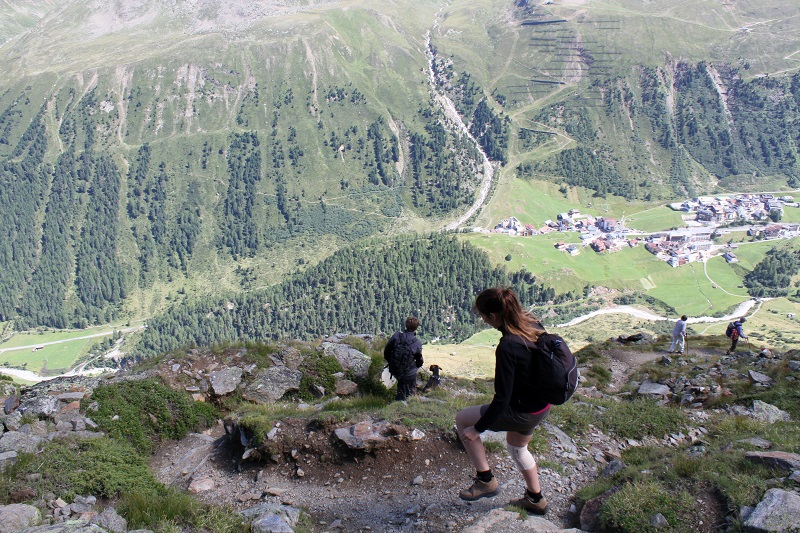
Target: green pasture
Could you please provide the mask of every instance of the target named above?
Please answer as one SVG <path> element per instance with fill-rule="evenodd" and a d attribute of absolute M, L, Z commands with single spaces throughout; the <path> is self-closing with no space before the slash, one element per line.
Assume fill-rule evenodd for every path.
<path fill-rule="evenodd" d="M 426 367 L 432 364 L 439 365 L 444 375 L 450 374 L 472 379 L 477 378 L 490 378 L 494 376 L 494 354 L 496 346 L 500 338 L 500 331 L 492 329 L 486 329 L 457 344 L 441 344 L 433 343 L 423 346 L 423 356 Z"/>
<path fill-rule="evenodd" d="M 800 208 L 788 206 L 784 208 L 784 213 L 781 219 L 781 222 L 787 222 L 796 223 L 800 222 Z"/>
<path fill-rule="evenodd" d="M 652 275 L 673 270 L 670 266 L 646 251 L 642 245 L 623 249 L 618 252 L 598 254 L 588 247 L 581 247 L 580 255 L 572 256 L 555 248 L 557 242 L 580 243 L 578 234 L 571 232 L 555 232 L 531 237 L 515 237 L 499 234 L 466 234 L 462 237 L 488 252 L 492 263 L 504 265 L 510 270 L 526 269 L 536 275 L 539 280 L 561 292 L 580 290 L 587 284 L 599 285 L 621 289 L 627 288 L 644 289 L 653 285 L 647 278 Z M 505 261 L 506 255 L 511 255 L 511 261 Z"/>
<path fill-rule="evenodd" d="M 21 368 L 29 371 L 46 375 L 50 374 L 61 373 L 69 369 L 79 357 L 86 354 L 93 345 L 111 336 L 111 331 L 107 336 L 84 339 L 77 339 L 57 344 L 47 345 L 43 348 L 34 352 L 31 348 L 19 349 L 0 353 L 0 365 Z"/>
<path fill-rule="evenodd" d="M 711 315 L 724 311 L 750 297 L 732 296 L 722 291 L 719 287 L 715 288 L 704 272 L 702 263 L 694 262 L 675 268 L 670 267 L 664 263 L 670 270 L 657 273 L 650 276 L 654 283 L 654 287 L 648 290 L 647 294 L 660 300 L 675 308 L 678 313 L 694 316 Z"/>
<path fill-rule="evenodd" d="M 82 330 L 58 331 L 47 330 L 41 331 L 17 332 L 6 341 L 0 343 L 0 349 L 13 348 L 23 346 L 34 346 L 50 342 L 67 340 L 105 332 L 111 333 L 108 326 L 98 326 L 89 328 Z"/>
<path fill-rule="evenodd" d="M 673 210 L 666 206 L 650 207 L 637 212 L 631 212 L 630 215 L 625 215 L 625 225 L 629 228 L 646 232 L 656 232 L 686 226 L 682 218 L 681 219 L 682 212 Z"/>

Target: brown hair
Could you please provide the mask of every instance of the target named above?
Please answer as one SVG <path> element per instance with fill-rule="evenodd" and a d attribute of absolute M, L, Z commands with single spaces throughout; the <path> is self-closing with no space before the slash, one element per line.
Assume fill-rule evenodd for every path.
<path fill-rule="evenodd" d="M 474 309 L 479 313 L 487 316 L 495 312 L 500 318 L 502 330 L 512 334 L 518 335 L 531 342 L 535 342 L 542 332 L 533 325 L 539 322 L 533 314 L 523 309 L 515 292 L 509 288 L 492 288 L 482 291 L 476 298 Z"/>
<path fill-rule="evenodd" d="M 410 332 L 413 332 L 417 330 L 420 324 L 420 322 L 418 318 L 411 316 L 406 319 L 405 324 L 405 329 Z"/>

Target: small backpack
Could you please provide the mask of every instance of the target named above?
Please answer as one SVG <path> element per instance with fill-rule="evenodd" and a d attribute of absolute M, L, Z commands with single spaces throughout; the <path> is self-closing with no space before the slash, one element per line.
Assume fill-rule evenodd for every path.
<path fill-rule="evenodd" d="M 397 379 L 404 377 L 412 373 L 416 366 L 414 354 L 411 349 L 411 344 L 406 334 L 401 333 L 395 337 L 394 347 L 391 353 L 386 353 L 385 357 L 388 363 L 388 367 L 391 375 Z"/>
<path fill-rule="evenodd" d="M 537 368 L 534 386 L 538 397 L 542 400 L 554 405 L 564 404 L 573 394 L 577 387 L 579 374 L 577 366 L 577 359 L 572 353 L 564 339 L 558 335 L 544 332 L 539 336 L 531 351 L 534 355 Z"/>
<path fill-rule="evenodd" d="M 733 322 L 730 322 L 727 327 L 725 333 L 727 337 L 731 338 L 736 328 Z"/>

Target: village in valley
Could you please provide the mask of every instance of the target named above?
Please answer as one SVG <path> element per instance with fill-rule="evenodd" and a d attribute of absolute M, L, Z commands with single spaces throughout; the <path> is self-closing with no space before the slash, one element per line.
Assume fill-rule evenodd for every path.
<path fill-rule="evenodd" d="M 514 216 L 501 220 L 491 232 L 525 237 L 554 232 L 579 232 L 581 244 L 560 242 L 556 243 L 556 248 L 571 255 L 579 255 L 582 248 L 589 248 L 597 253 L 614 252 L 627 248 L 642 245 L 650 252 L 674 267 L 697 261 L 704 261 L 713 256 L 721 254 L 728 263 L 737 262 L 735 251 L 737 245 L 732 243 L 723 245 L 714 242 L 714 238 L 726 232 L 737 231 L 746 231 L 748 236 L 765 240 L 800 236 L 800 223 L 780 223 L 785 208 L 800 208 L 791 195 L 777 197 L 772 194 L 740 194 L 729 196 L 699 197 L 669 205 L 671 209 L 682 212 L 686 227 L 665 231 L 646 233 L 626 226 L 624 218 L 620 219 L 585 214 L 576 209 L 557 214 L 555 220 L 546 220 L 541 228 L 537 228 L 532 224 L 523 224 Z"/>

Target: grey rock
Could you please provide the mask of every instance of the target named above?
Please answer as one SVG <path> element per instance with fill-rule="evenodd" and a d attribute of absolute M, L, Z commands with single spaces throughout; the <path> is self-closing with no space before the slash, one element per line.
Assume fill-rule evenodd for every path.
<path fill-rule="evenodd" d="M 241 382 L 243 371 L 240 367 L 231 367 L 216 371 L 211 373 L 211 388 L 216 396 L 223 396 L 232 392 L 238 387 Z"/>
<path fill-rule="evenodd" d="M 572 438 L 569 436 L 559 428 L 548 422 L 544 422 L 543 428 L 557 439 L 557 446 L 566 451 L 572 453 L 577 453 L 578 450 Z"/>
<path fill-rule="evenodd" d="M 26 434 L 18 431 L 10 431 L 3 434 L 0 438 L 0 452 L 5 452 L 14 451 L 20 453 L 36 453 L 41 445 L 43 438 L 38 436 Z"/>
<path fill-rule="evenodd" d="M 242 511 L 239 514 L 248 519 L 252 519 L 254 524 L 260 519 L 269 516 L 277 516 L 286 524 L 291 528 L 295 527 L 298 523 L 300 519 L 301 511 L 297 508 L 287 505 L 268 503 L 265 502 Z"/>
<path fill-rule="evenodd" d="M 765 386 L 769 386 L 773 384 L 772 378 L 767 375 L 757 371 L 753 370 L 748 371 L 750 379 L 753 383 L 760 384 Z"/>
<path fill-rule="evenodd" d="M 294 370 L 298 370 L 304 359 L 302 354 L 299 349 L 291 347 L 286 347 L 276 354 L 275 353 L 275 358 L 283 365 Z"/>
<path fill-rule="evenodd" d="M 5 418 L 4 422 L 5 428 L 9 431 L 18 431 L 22 425 L 21 421 L 24 415 L 17 409 L 11 413 Z"/>
<path fill-rule="evenodd" d="M 206 435 L 195 433 L 190 433 L 184 440 L 186 452 L 182 455 L 172 460 L 169 465 L 162 466 L 160 470 L 162 478 L 169 485 L 180 485 L 185 489 L 187 486 L 188 478 L 192 477 L 209 458 L 214 451 L 216 442 L 214 438 Z"/>
<path fill-rule="evenodd" d="M 790 471 L 800 469 L 800 454 L 778 451 L 771 452 L 749 452 L 745 453 L 745 458 L 751 462 L 779 468 Z"/>
<path fill-rule="evenodd" d="M 6 467 L 11 465 L 15 463 L 18 455 L 17 451 L 8 451 L 6 452 L 0 452 L 0 471 L 3 471 Z"/>
<path fill-rule="evenodd" d="M 86 392 L 66 392 L 68 393 L 63 393 L 56 396 L 59 401 L 69 402 L 82 400 L 86 396 Z"/>
<path fill-rule="evenodd" d="M 670 394 L 670 390 L 668 386 L 663 384 L 646 381 L 638 388 L 637 392 L 641 395 L 659 397 L 665 397 Z"/>
<path fill-rule="evenodd" d="M 15 411 L 18 407 L 20 403 L 20 399 L 17 395 L 12 395 L 5 399 L 4 404 L 4 413 L 8 415 Z"/>
<path fill-rule="evenodd" d="M 24 415 L 49 418 L 57 414 L 60 408 L 58 398 L 46 395 L 36 395 L 22 401 L 17 411 Z"/>
<path fill-rule="evenodd" d="M 335 390 L 335 394 L 342 396 L 347 396 L 352 395 L 358 392 L 358 387 L 357 383 L 347 379 L 343 379 L 336 382 Z"/>
<path fill-rule="evenodd" d="M 335 436 L 352 449 L 369 451 L 383 447 L 393 438 L 399 435 L 397 427 L 386 421 L 364 421 L 348 427 L 338 428 L 334 431 Z"/>
<path fill-rule="evenodd" d="M 294 533 L 293 528 L 280 516 L 273 514 L 268 514 L 255 519 L 251 524 L 251 531 L 254 533 Z"/>
<path fill-rule="evenodd" d="M 670 527 L 670 525 L 666 518 L 660 513 L 658 513 L 651 518 L 650 525 L 657 528 L 666 528 Z"/>
<path fill-rule="evenodd" d="M 792 472 L 788 479 L 798 484 L 800 484 L 800 470 L 795 470 L 797 471 Z"/>
<path fill-rule="evenodd" d="M 29 505 L 19 504 L 10 504 L 12 505 L 0 506 L 0 533 L 15 533 L 34 526 L 38 526 L 42 521 L 41 512 L 35 507 Z"/>
<path fill-rule="evenodd" d="M 113 508 L 109 507 L 104 510 L 94 518 L 90 522 L 96 524 L 113 533 L 126 533 L 127 529 L 127 521 L 116 512 Z"/>
<path fill-rule="evenodd" d="M 0 385 L 0 397 L 9 397 L 17 394 L 17 388 L 15 384 L 5 382 Z"/>
<path fill-rule="evenodd" d="M 49 525 L 27 528 L 18 533 L 111 533 L 96 524 L 92 524 L 82 520 L 70 520 L 65 522 Z"/>
<path fill-rule="evenodd" d="M 765 439 L 754 437 L 752 438 L 742 439 L 737 441 L 738 443 L 747 444 L 752 446 L 763 450 L 767 450 L 772 447 L 772 443 Z"/>
<path fill-rule="evenodd" d="M 530 516 L 522 522 L 520 519 L 520 514 L 515 512 L 507 511 L 500 509 L 494 509 L 482 516 L 471 525 L 463 530 L 463 533 L 484 533 L 488 531 L 514 533 L 518 532 L 539 533 L 579 533 L 581 530 L 573 529 L 563 529 L 555 524 L 544 518 L 536 516 Z"/>
<path fill-rule="evenodd" d="M 755 509 L 744 522 L 745 531 L 756 532 L 800 532 L 800 496 L 797 492 L 774 488 L 768 490 L 761 502 L 759 502 Z"/>
<path fill-rule="evenodd" d="M 622 470 L 628 466 L 623 462 L 625 461 L 615 459 L 610 462 L 603 470 L 601 474 L 602 477 L 611 477 Z"/>
<path fill-rule="evenodd" d="M 774 423 L 780 421 L 790 421 L 790 414 L 770 404 L 756 399 L 753 403 L 753 417 L 758 420 L 769 423 Z"/>
<path fill-rule="evenodd" d="M 283 366 L 275 366 L 262 370 L 257 374 L 252 382 L 243 389 L 242 395 L 245 399 L 257 403 L 271 403 L 283 397 L 287 392 L 299 390 L 300 383 L 302 378 L 302 372 Z"/>
<path fill-rule="evenodd" d="M 800 361 L 794 360 L 790 361 L 789 361 L 788 365 L 789 369 L 795 372 L 799 370 L 800 370 Z"/>
<path fill-rule="evenodd" d="M 326 356 L 332 356 L 336 358 L 342 366 L 345 371 L 350 370 L 358 377 L 367 377 L 371 362 L 371 358 L 367 355 L 347 345 L 323 342 L 321 347 Z"/>

